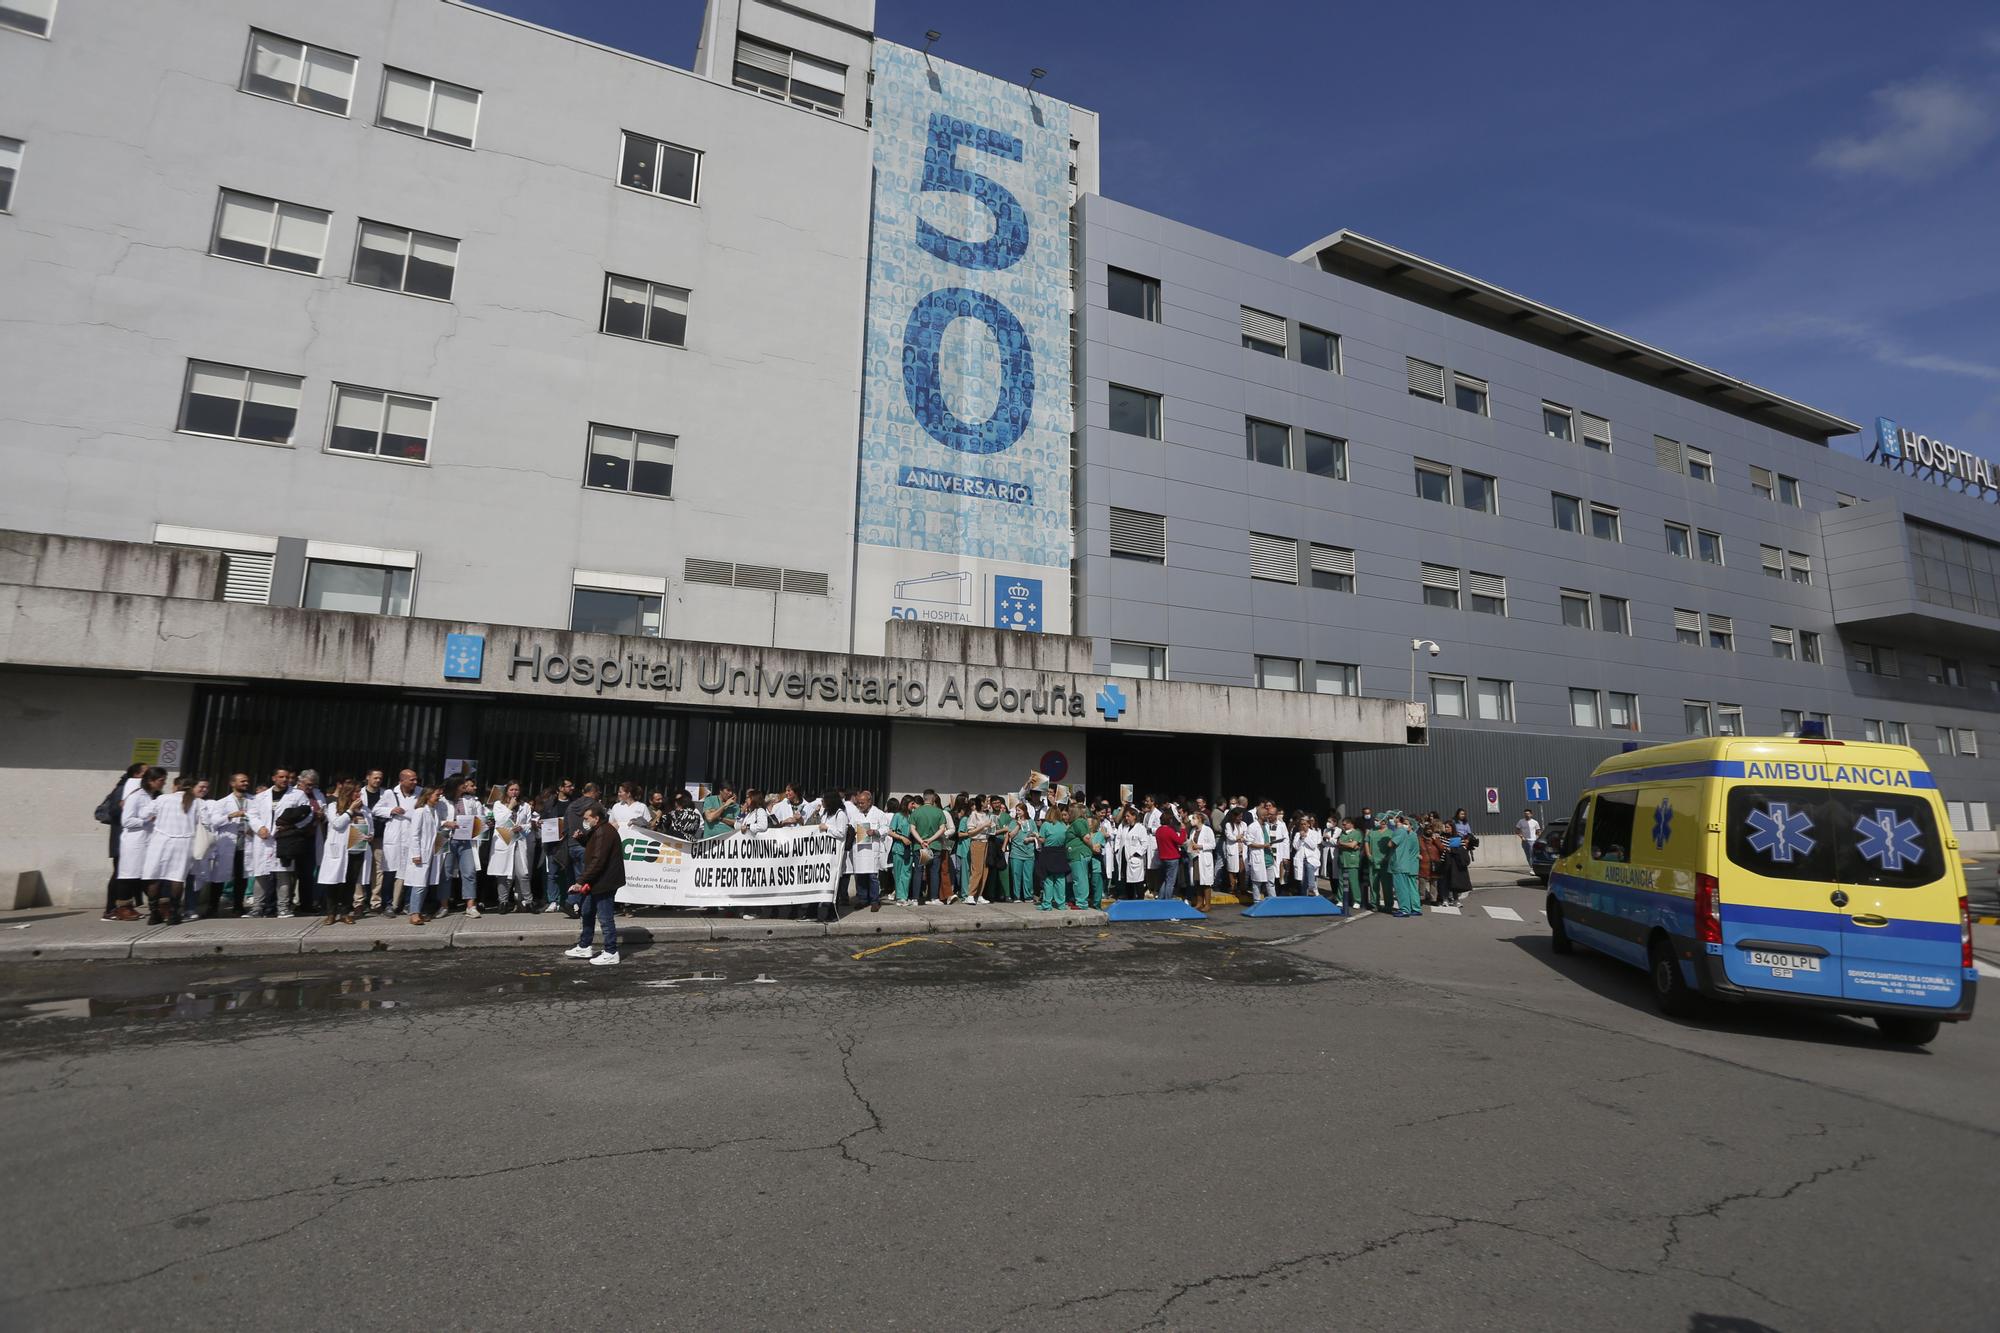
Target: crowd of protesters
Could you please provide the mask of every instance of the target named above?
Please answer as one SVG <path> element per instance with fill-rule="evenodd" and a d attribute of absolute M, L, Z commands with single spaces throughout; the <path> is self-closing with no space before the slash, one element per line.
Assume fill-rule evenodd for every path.
<path fill-rule="evenodd" d="M 584 921 L 578 957 L 590 957 L 593 925 L 605 933 L 603 958 L 616 962 L 615 895 L 622 882 L 621 841 L 639 829 L 692 841 L 806 825 L 841 835 L 846 848 L 836 900 L 804 911 L 1029 903 L 1044 911 L 1096 909 L 1110 899 L 1184 899 L 1206 912 L 1216 891 L 1253 902 L 1284 894 L 1322 894 L 1345 906 L 1410 917 L 1428 903 L 1456 905 L 1478 842 L 1462 808 L 1449 818 L 1400 812 L 1316 815 L 1238 796 L 1212 805 L 1208 797 L 1094 799 L 1034 775 L 1013 793 L 892 796 L 879 804 L 871 791 L 830 791 L 807 799 L 792 785 L 774 793 L 724 783 L 705 793 L 651 791 L 627 781 L 608 796 L 597 783 L 564 781 L 531 795 L 516 781 L 479 788 L 470 774 L 427 785 L 406 768 L 390 783 L 381 769 L 324 786 L 317 771 L 278 769 L 262 784 L 238 772 L 219 793 L 207 781 L 182 774 L 168 792 L 165 769 L 133 765 L 99 807 L 97 817 L 112 827 L 105 920 L 174 924 L 205 917 L 314 915 L 335 926 L 372 913 L 403 916 L 418 927 L 451 910 L 565 912 Z"/>

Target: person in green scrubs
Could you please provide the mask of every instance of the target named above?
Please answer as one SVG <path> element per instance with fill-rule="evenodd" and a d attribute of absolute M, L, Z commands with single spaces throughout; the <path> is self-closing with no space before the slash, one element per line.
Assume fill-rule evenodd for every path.
<path fill-rule="evenodd" d="M 1038 829 L 1041 847 L 1037 855 L 1036 869 L 1041 891 L 1038 911 L 1056 910 L 1063 905 L 1068 890 L 1069 844 L 1072 838 L 1067 804 L 1060 804 L 1051 808 Z"/>
<path fill-rule="evenodd" d="M 1351 819 L 1343 820 L 1336 841 L 1343 910 L 1351 914 L 1359 901 L 1363 901 L 1361 878 L 1363 835 Z"/>
<path fill-rule="evenodd" d="M 1420 858 L 1420 841 L 1408 817 L 1398 817 L 1392 837 L 1392 854 L 1391 865 L 1394 881 L 1395 915 L 1403 917 L 1420 915 L 1422 910 L 1419 898 L 1418 877 Z"/>
<path fill-rule="evenodd" d="M 1002 798 L 995 796 L 989 800 L 989 810 L 992 820 L 989 860 L 989 882 L 992 886 L 990 894 L 994 901 L 1004 902 L 1012 901 L 1012 880 L 1008 850 L 1015 821 Z"/>
<path fill-rule="evenodd" d="M 1007 842 L 1010 888 L 1009 901 L 1028 902 L 1034 898 L 1034 867 L 1038 833 L 1032 812 L 1024 805 L 1019 805 L 1011 816 L 1012 824 Z"/>
<path fill-rule="evenodd" d="M 1102 895 L 1101 863 L 1097 858 L 1096 849 L 1099 842 L 1087 804 L 1079 799 L 1071 808 L 1070 839 L 1067 848 L 1069 863 L 1069 905 L 1072 910 L 1094 909 L 1100 904 Z M 1091 872 L 1098 868 L 1099 878 L 1094 881 Z"/>
<path fill-rule="evenodd" d="M 725 782 L 703 800 L 703 813 L 704 825 L 702 835 L 704 839 L 723 836 L 733 831 L 738 817 L 736 793 L 732 785 Z"/>
<path fill-rule="evenodd" d="M 1386 814 L 1377 817 L 1376 827 L 1368 834 L 1367 843 L 1369 858 L 1369 905 L 1373 910 L 1385 911 L 1392 910 L 1394 887 L 1392 864 L 1394 835 L 1393 816 Z"/>
<path fill-rule="evenodd" d="M 908 904 L 913 871 L 911 846 L 912 828 L 909 813 L 914 804 L 914 798 L 892 801 L 890 869 L 894 886 L 895 901 L 901 904 Z"/>

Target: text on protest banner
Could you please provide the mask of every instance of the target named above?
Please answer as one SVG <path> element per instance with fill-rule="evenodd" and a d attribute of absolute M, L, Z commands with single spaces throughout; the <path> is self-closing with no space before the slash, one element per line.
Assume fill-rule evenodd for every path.
<path fill-rule="evenodd" d="M 690 842 L 633 829 L 622 841 L 626 882 L 616 895 L 618 901 L 637 904 L 698 907 L 756 907 L 828 902 L 834 898 L 844 840 L 815 828 L 791 828 L 759 834 L 738 834 Z"/>

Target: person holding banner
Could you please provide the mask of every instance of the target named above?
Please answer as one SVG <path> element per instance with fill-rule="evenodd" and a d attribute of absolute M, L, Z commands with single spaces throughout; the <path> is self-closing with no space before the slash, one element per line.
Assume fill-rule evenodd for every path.
<path fill-rule="evenodd" d="M 743 834 L 760 835 L 766 832 L 770 826 L 770 818 L 764 804 L 763 795 L 756 787 L 745 787 L 735 831 Z M 758 909 L 746 908 L 739 913 L 742 920 L 753 920 L 766 913 Z"/>
<path fill-rule="evenodd" d="M 725 836 L 734 831 L 737 822 L 738 812 L 735 789 L 731 783 L 723 782 L 718 785 L 717 789 L 703 800 L 704 823 L 701 836 L 705 839 Z"/>
<path fill-rule="evenodd" d="M 566 951 L 566 958 L 589 959 L 594 966 L 619 964 L 615 905 L 616 893 L 625 883 L 622 840 L 609 823 L 601 806 L 594 804 L 583 811 L 584 845 L 583 869 L 575 888 L 583 897 L 579 943 Z M 601 926 L 603 950 L 592 958 L 593 931 Z"/>

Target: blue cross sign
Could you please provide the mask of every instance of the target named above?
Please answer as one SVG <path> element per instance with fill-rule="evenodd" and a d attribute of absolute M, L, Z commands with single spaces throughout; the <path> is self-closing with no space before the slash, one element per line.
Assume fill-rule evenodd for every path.
<path fill-rule="evenodd" d="M 1529 803 L 1539 803 L 1546 802 L 1549 798 L 1549 780 L 1545 777 L 1526 777 L 1525 782 L 1526 798 Z"/>

